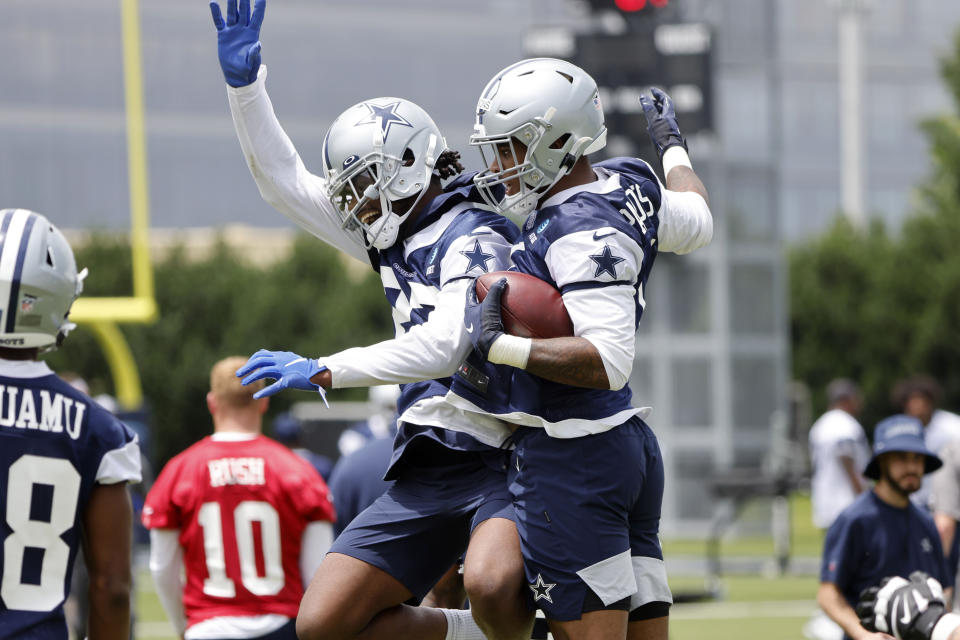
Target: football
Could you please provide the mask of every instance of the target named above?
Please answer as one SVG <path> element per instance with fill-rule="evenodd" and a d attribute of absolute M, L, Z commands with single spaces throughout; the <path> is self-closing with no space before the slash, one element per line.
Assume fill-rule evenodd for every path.
<path fill-rule="evenodd" d="M 549 284 L 531 275 L 512 271 L 499 271 L 485 274 L 477 278 L 476 289 L 478 299 L 482 301 L 492 285 L 502 278 L 507 278 L 507 286 L 501 298 L 502 321 L 507 334 L 527 338 L 548 338 L 573 336 L 573 324 L 564 306 L 560 292 Z"/>

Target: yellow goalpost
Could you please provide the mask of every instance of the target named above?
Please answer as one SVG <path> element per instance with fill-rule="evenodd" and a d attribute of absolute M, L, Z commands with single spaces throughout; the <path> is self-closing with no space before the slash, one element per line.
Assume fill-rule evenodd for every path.
<path fill-rule="evenodd" d="M 80 297 L 71 310 L 71 319 L 92 329 L 108 361 L 118 402 L 123 409 L 135 409 L 142 405 L 142 389 L 137 366 L 127 343 L 116 323 L 151 323 L 158 317 L 149 247 L 149 196 L 138 0 L 120 0 L 121 10 L 129 193 L 130 197 L 133 295 L 129 297 Z"/>

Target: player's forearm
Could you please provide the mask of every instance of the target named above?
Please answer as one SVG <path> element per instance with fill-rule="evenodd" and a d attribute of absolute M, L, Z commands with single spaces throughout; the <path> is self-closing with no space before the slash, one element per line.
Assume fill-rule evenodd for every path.
<path fill-rule="evenodd" d="M 601 357 L 595 346 L 585 338 L 575 337 L 566 338 L 538 339 L 532 340 L 529 358 L 525 370 L 542 378 L 567 385 L 599 389 L 609 389 L 609 380 Z"/>
<path fill-rule="evenodd" d="M 125 483 L 96 485 L 90 495 L 84 516 L 84 550 L 89 576 L 90 611 L 88 621 L 88 633 L 91 640 L 110 639 L 125 640 L 129 637 L 130 615 L 132 524 L 132 507 Z"/>
<path fill-rule="evenodd" d="M 860 623 L 856 613 L 846 600 L 835 584 L 831 583 L 821 583 L 817 595 L 817 602 L 823 611 L 843 629 L 846 634 L 855 640 L 861 636 L 870 634 Z"/>
<path fill-rule="evenodd" d="M 90 607 L 88 622 L 88 636 L 90 640 L 128 640 L 130 631 L 130 606 L 131 578 L 129 571 L 124 575 L 95 575 L 91 572 L 89 589 Z"/>
<path fill-rule="evenodd" d="M 257 81 L 247 86 L 228 89 L 229 103 L 237 135 L 250 172 L 264 200 L 274 208 L 305 230 L 357 259 L 367 263 L 366 253 L 354 239 L 343 231 L 339 217 L 325 198 L 322 179 L 306 169 L 296 149 L 277 119 L 272 104 L 265 88 L 266 67 L 262 66 Z"/>
<path fill-rule="evenodd" d="M 704 185 L 692 168 L 685 166 L 679 165 L 673 167 L 666 176 L 666 187 L 672 191 L 683 192 L 694 192 L 703 197 L 705 201 L 709 203 L 708 194 Z"/>
<path fill-rule="evenodd" d="M 842 466 L 855 493 L 858 494 L 865 490 L 864 482 L 862 477 L 856 468 L 853 458 L 846 456 L 840 456 L 840 461 Z"/>
<path fill-rule="evenodd" d="M 330 369 L 330 374 L 322 378 L 324 371 L 314 377 L 313 382 L 338 388 L 404 383 L 442 378 L 452 375 L 469 351 L 471 344 L 463 326 L 463 299 L 470 280 L 464 279 L 446 284 L 436 301 L 436 307 L 426 322 L 393 339 L 365 347 L 356 347 L 319 360 Z"/>

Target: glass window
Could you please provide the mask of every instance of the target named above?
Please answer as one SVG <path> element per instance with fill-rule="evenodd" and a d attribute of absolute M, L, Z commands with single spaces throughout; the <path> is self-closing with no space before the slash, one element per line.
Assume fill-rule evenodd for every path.
<path fill-rule="evenodd" d="M 777 216 L 772 188 L 773 182 L 769 171 L 759 169 L 753 172 L 746 170 L 731 173 L 726 192 L 728 199 L 726 210 L 729 223 L 729 238 L 734 241 L 768 241 L 777 239 Z"/>
<path fill-rule="evenodd" d="M 709 272 L 706 264 L 694 262 L 688 259 L 671 260 L 669 289 L 670 331 L 677 333 L 704 333 L 710 331 L 710 305 Z"/>
<path fill-rule="evenodd" d="M 777 328 L 776 323 L 777 319 L 775 298 L 776 286 L 774 266 L 769 264 L 734 264 L 730 270 L 731 303 L 730 307 L 732 332 L 736 335 L 755 334 L 774 334 Z"/>
<path fill-rule="evenodd" d="M 707 450 L 674 450 L 674 476 L 671 481 L 676 482 L 677 500 L 677 513 L 680 518 L 689 519 L 703 519 L 711 517 L 713 512 L 713 498 L 710 491 L 710 484 L 704 480 L 712 473 L 714 467 L 711 452 Z"/>
<path fill-rule="evenodd" d="M 652 362 L 647 358 L 637 358 L 634 362 L 629 381 L 629 385 L 633 394 L 632 402 L 634 406 L 650 406 L 653 402 L 653 385 Z"/>
<path fill-rule="evenodd" d="M 712 423 L 713 409 L 712 378 L 712 361 L 707 358 L 677 358 L 671 363 L 673 400 L 672 404 L 673 424 L 678 427 L 709 427 Z"/>
<path fill-rule="evenodd" d="M 719 97 L 719 130 L 732 148 L 743 150 L 744 153 L 761 154 L 769 147 L 770 133 L 770 107 L 768 82 L 759 69 L 755 72 L 728 73 L 722 82 L 718 80 L 716 90 Z"/>
<path fill-rule="evenodd" d="M 732 358 L 732 375 L 734 430 L 739 431 L 755 432 L 768 430 L 772 415 L 776 408 L 777 396 L 777 375 L 776 360 L 772 357 L 741 357 Z"/>

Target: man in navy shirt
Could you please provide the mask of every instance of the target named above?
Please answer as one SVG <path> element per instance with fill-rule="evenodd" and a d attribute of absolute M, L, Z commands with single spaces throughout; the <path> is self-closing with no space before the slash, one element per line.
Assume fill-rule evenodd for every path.
<path fill-rule="evenodd" d="M 872 490 L 862 494 L 840 514 L 828 531 L 824 546 L 818 602 L 822 609 L 844 629 L 845 637 L 860 640 L 864 638 L 888 638 L 883 632 L 872 632 L 862 626 L 854 609 L 861 591 L 877 584 L 886 576 L 907 576 L 917 569 L 928 573 L 950 589 L 954 579 L 947 568 L 938 534 L 931 516 L 911 502 L 909 496 L 920 488 L 923 475 L 941 467 L 941 460 L 926 448 L 923 439 L 923 427 L 919 420 L 905 415 L 897 415 L 880 422 L 875 429 L 874 454 L 863 474 L 877 482 Z"/>

